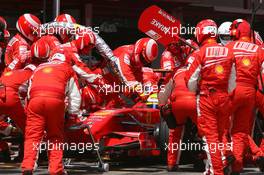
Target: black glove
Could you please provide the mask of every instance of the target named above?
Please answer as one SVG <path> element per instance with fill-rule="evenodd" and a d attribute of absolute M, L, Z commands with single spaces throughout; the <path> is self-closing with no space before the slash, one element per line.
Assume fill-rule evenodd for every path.
<path fill-rule="evenodd" d="M 169 129 L 174 129 L 178 126 L 175 118 L 172 112 L 172 106 L 169 104 L 165 104 L 167 105 L 160 106 L 160 111 L 161 117 L 165 120 L 167 124 Z"/>

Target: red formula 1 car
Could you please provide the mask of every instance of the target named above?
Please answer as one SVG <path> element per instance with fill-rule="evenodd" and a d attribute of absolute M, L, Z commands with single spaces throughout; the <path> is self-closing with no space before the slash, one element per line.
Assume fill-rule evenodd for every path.
<path fill-rule="evenodd" d="M 130 108 L 112 109 L 102 109 L 88 115 L 85 119 L 78 123 L 73 125 L 69 124 L 65 126 L 71 129 L 66 130 L 66 142 L 71 143 L 92 143 L 99 159 L 99 166 L 103 171 L 107 171 L 108 165 L 103 163 L 100 154 L 104 155 L 104 157 L 112 158 L 129 157 L 134 157 L 138 156 L 143 157 L 157 156 L 166 157 L 165 144 L 168 137 L 168 129 L 166 123 L 161 120 L 159 110 L 157 109 L 145 107 L 135 107 Z M 99 150 L 95 148 L 99 145 Z"/>

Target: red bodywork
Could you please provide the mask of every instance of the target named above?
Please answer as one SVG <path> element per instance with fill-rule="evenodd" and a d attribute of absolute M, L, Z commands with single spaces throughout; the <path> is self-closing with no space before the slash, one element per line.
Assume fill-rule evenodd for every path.
<path fill-rule="evenodd" d="M 160 122 L 160 117 L 158 109 L 145 108 L 139 108 L 133 107 L 135 108 L 109 109 L 111 110 L 100 110 L 90 114 L 86 119 L 82 122 L 89 125 L 96 142 L 100 144 L 101 148 L 104 149 L 104 154 L 109 154 L 113 155 L 115 153 L 119 154 L 120 152 L 124 153 L 124 149 L 127 156 L 160 156 L 160 151 L 157 144 L 157 140 L 154 135 L 155 129 Z M 76 142 L 74 143 L 82 142 L 86 143 L 91 142 L 89 134 L 87 129 L 81 129 L 77 131 L 70 131 L 66 130 L 66 142 Z M 66 126 L 70 126 L 69 122 Z"/>

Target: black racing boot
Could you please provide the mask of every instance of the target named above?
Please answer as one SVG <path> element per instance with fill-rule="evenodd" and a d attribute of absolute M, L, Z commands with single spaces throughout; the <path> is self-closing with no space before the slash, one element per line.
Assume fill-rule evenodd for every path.
<path fill-rule="evenodd" d="M 31 170 L 27 170 L 23 171 L 22 175 L 33 175 L 33 171 Z"/>
<path fill-rule="evenodd" d="M 259 168 L 261 172 L 264 172 L 264 157 L 262 156 L 261 156 L 256 159 L 256 163 Z"/>
<path fill-rule="evenodd" d="M 234 163 L 235 159 L 234 155 L 230 154 L 232 155 L 227 156 L 225 161 L 227 162 L 225 162 L 224 173 L 225 175 L 229 175 L 231 171 L 231 165 Z"/>
<path fill-rule="evenodd" d="M 170 172 L 175 172 L 179 170 L 179 169 L 178 165 L 170 166 L 169 164 L 167 167 L 167 171 Z"/>

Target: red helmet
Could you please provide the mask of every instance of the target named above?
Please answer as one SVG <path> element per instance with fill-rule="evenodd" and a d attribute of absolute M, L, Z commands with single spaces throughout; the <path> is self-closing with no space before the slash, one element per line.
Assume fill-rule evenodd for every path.
<path fill-rule="evenodd" d="M 86 31 L 84 31 L 82 32 L 77 35 L 76 34 L 76 39 L 73 41 L 78 51 L 81 51 L 82 54 L 89 54 L 87 53 L 91 50 L 89 49 L 94 46 L 95 42 L 95 38 L 92 32 Z"/>
<path fill-rule="evenodd" d="M 25 37 L 31 41 L 33 41 L 37 39 L 37 34 L 38 36 L 37 28 L 38 30 L 41 23 L 39 19 L 35 16 L 31 14 L 25 14 L 21 16 L 20 16 L 16 24 L 16 27 L 19 32 Z"/>
<path fill-rule="evenodd" d="M 141 65 L 146 65 L 152 62 L 157 58 L 158 52 L 158 45 L 155 40 L 154 40 L 150 38 L 141 38 L 135 43 L 134 48 L 134 57 L 136 65 L 140 64 Z"/>
<path fill-rule="evenodd" d="M 215 22 L 213 20 L 209 19 L 207 19 L 200 21 L 197 25 L 195 31 L 195 35 L 198 43 L 202 43 L 205 39 L 210 38 L 216 38 L 217 36 L 217 26 Z"/>
<path fill-rule="evenodd" d="M 251 37 L 251 29 L 250 25 L 246 20 L 240 19 L 236 19 L 236 20 L 232 22 L 231 29 L 230 28 L 231 36 L 232 36 L 236 39 L 238 39 L 242 37 Z"/>
<path fill-rule="evenodd" d="M 58 16 L 53 20 L 56 22 L 63 22 L 72 23 L 76 23 L 76 21 L 71 15 L 67 14 L 62 14 Z"/>
<path fill-rule="evenodd" d="M 39 39 L 41 40 L 39 40 L 32 44 L 31 49 L 31 53 L 32 57 L 37 59 L 39 61 L 46 61 L 50 54 L 50 48 L 48 44 L 45 40 Z"/>
<path fill-rule="evenodd" d="M 76 23 L 76 21 L 71 15 L 67 14 L 62 14 L 58 16 L 53 20 L 56 22 L 61 22 L 72 23 Z M 63 43 L 69 42 L 70 39 L 71 41 L 72 35 L 70 33 L 66 32 L 64 31 L 66 30 L 62 30 L 59 35 Z"/>
<path fill-rule="evenodd" d="M 86 87 L 82 88 L 82 107 L 85 109 L 89 109 L 93 107 L 95 105 L 100 105 L 103 101 L 102 97 L 101 97 L 96 89 L 92 86 L 84 86 Z"/>

